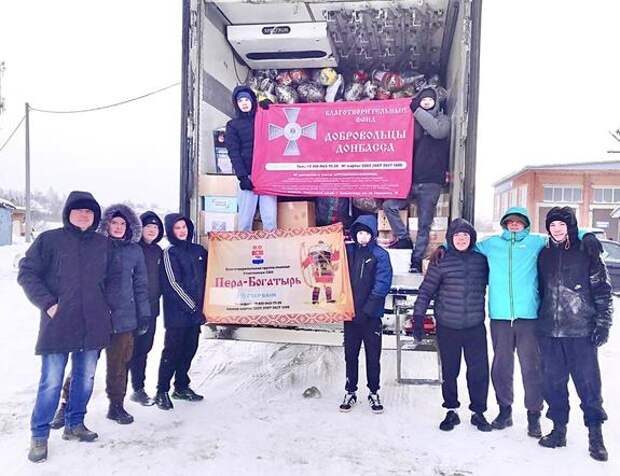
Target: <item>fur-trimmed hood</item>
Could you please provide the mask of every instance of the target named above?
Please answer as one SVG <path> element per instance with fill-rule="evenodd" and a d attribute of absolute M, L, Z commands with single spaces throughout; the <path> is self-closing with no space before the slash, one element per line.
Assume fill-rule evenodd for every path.
<path fill-rule="evenodd" d="M 123 241 L 134 243 L 138 243 L 142 236 L 142 225 L 140 220 L 134 211 L 126 205 L 122 204 L 114 204 L 107 207 L 103 212 L 97 232 L 107 237 L 110 237 L 108 229 L 114 214 L 118 212 L 124 216 L 127 222 L 127 229 Z"/>

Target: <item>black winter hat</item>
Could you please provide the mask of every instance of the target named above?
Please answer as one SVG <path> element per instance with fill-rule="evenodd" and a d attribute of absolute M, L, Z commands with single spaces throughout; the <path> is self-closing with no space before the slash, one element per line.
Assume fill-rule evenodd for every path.
<path fill-rule="evenodd" d="M 111 219 L 119 217 L 126 221 L 127 223 L 127 218 L 119 211 L 115 211 L 112 216 Z"/>
<path fill-rule="evenodd" d="M 93 200 L 85 199 L 80 199 L 70 204 L 69 209 L 69 210 L 82 209 L 87 209 L 97 213 L 98 209 L 98 208 L 96 204 Z"/>
<path fill-rule="evenodd" d="M 564 207 L 552 207 L 547 214 L 545 224 L 547 232 L 551 235 L 550 230 L 550 224 L 555 221 L 560 221 L 565 223 L 567 227 L 568 235 L 570 241 L 576 244 L 578 237 L 578 225 L 575 211 L 570 207 L 566 206 Z"/>

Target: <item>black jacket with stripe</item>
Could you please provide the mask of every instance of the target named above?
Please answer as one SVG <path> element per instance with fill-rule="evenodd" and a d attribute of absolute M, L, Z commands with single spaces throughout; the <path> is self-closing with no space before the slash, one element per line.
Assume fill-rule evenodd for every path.
<path fill-rule="evenodd" d="M 207 262 L 207 252 L 202 246 L 191 242 L 194 231 L 194 226 L 190 219 L 178 213 L 174 213 L 165 216 L 165 225 L 166 233 L 170 246 L 164 250 L 160 269 L 160 279 L 163 296 L 164 322 L 166 328 L 173 328 L 197 326 L 204 322 L 203 313 L 203 305 L 205 286 Z M 188 229 L 187 240 L 180 240 L 175 237 L 172 231 L 174 224 L 181 220 L 185 221 Z"/>

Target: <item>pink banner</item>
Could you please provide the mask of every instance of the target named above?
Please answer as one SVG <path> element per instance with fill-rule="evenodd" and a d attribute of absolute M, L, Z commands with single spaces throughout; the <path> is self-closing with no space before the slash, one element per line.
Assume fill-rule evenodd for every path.
<path fill-rule="evenodd" d="M 283 196 L 312 196 L 386 198 L 405 198 L 410 190 L 412 175 L 413 133 L 413 116 L 409 107 L 411 99 L 397 100 L 279 105 L 273 105 L 267 110 L 259 108 L 256 114 L 252 179 L 256 193 Z"/>

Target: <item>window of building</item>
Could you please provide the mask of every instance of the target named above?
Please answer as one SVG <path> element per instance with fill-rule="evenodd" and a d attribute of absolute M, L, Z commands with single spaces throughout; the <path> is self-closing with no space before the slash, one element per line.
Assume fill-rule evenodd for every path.
<path fill-rule="evenodd" d="M 527 195 L 528 189 L 527 185 L 522 185 L 524 186 L 519 187 L 519 205 L 523 207 L 527 207 L 528 203 L 527 202 Z"/>
<path fill-rule="evenodd" d="M 598 187 L 593 189 L 594 203 L 620 203 L 620 188 L 614 187 Z"/>
<path fill-rule="evenodd" d="M 545 185 L 543 188 L 543 201 L 557 203 L 580 203 L 582 200 L 582 188 L 578 186 L 561 186 Z"/>
<path fill-rule="evenodd" d="M 518 205 L 517 200 L 518 194 L 518 190 L 515 188 L 510 191 L 510 202 L 509 206 L 513 207 Z"/>

